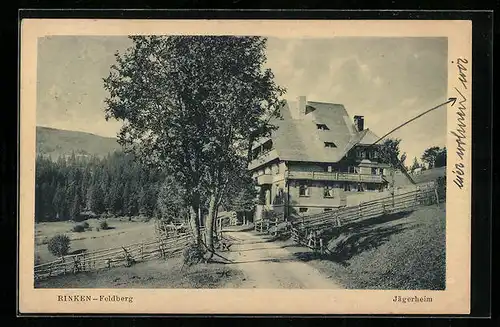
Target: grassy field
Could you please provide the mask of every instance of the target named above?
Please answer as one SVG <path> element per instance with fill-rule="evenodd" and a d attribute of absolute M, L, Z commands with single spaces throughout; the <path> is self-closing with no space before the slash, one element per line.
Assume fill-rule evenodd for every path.
<path fill-rule="evenodd" d="M 442 177 L 446 175 L 446 167 L 438 167 L 440 168 L 435 168 L 423 171 L 420 174 L 413 176 L 414 179 L 417 184 L 425 183 L 436 180 L 438 177 Z"/>
<path fill-rule="evenodd" d="M 441 290 L 445 288 L 445 202 L 440 207 L 434 206 L 425 207 L 410 213 L 381 217 L 345 226 L 335 235 L 331 234 L 331 239 L 328 245 L 334 254 L 321 259 L 302 247 L 297 247 L 291 243 L 286 247 L 299 259 L 311 264 L 337 282 L 350 289 L 406 289 Z"/>
<path fill-rule="evenodd" d="M 111 229 L 104 230 L 97 230 L 102 220 L 94 219 L 87 220 L 87 222 L 92 229 L 80 233 L 72 232 L 72 227 L 78 223 L 68 221 L 60 222 L 49 222 L 37 223 L 35 226 L 35 254 L 39 256 L 40 263 L 50 262 L 56 259 L 48 250 L 47 243 L 50 238 L 57 234 L 65 234 L 71 238 L 71 246 L 70 253 L 89 251 L 118 247 L 154 239 L 155 235 L 153 221 L 145 222 L 141 219 L 134 219 L 130 221 L 126 218 L 110 218 L 106 220 Z"/>
<path fill-rule="evenodd" d="M 233 269 L 228 265 L 213 263 L 196 265 L 182 268 L 182 259 L 179 257 L 163 260 L 154 260 L 134 265 L 130 267 L 118 267 L 107 270 L 102 270 L 98 272 L 85 272 L 55 277 L 40 281 L 35 284 L 35 288 L 168 288 L 219 288 L 223 287 L 232 288 L 236 288 L 244 280 L 244 276 L 240 271 Z"/>

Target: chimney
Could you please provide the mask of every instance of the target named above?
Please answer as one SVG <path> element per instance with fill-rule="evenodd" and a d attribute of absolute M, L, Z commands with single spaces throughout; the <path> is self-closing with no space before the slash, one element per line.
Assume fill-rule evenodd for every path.
<path fill-rule="evenodd" d="M 360 132 L 364 130 L 364 116 L 360 116 L 356 115 L 355 117 L 354 115 L 354 123 L 359 133 Z"/>
<path fill-rule="evenodd" d="M 306 110 L 306 96 L 301 96 L 297 97 L 297 114 L 298 118 L 302 118 L 305 116 Z"/>

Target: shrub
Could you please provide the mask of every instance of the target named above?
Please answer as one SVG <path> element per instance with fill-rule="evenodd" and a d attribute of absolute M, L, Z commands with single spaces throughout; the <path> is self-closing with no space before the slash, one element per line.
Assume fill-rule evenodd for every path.
<path fill-rule="evenodd" d="M 94 212 L 90 211 L 83 211 L 85 212 L 81 212 L 80 215 L 83 219 L 93 219 L 97 218 L 97 216 Z"/>
<path fill-rule="evenodd" d="M 102 221 L 100 224 L 100 228 L 104 230 L 110 229 L 109 228 L 109 226 L 107 222 L 106 221 Z"/>
<path fill-rule="evenodd" d="M 77 233 L 83 232 L 85 231 L 85 227 L 81 224 L 78 224 L 74 226 L 73 227 L 72 231 L 75 232 L 79 232 Z"/>
<path fill-rule="evenodd" d="M 87 223 L 86 221 L 82 223 L 82 225 L 85 229 L 89 228 L 89 226 L 88 221 Z"/>
<path fill-rule="evenodd" d="M 51 238 L 48 243 L 48 249 L 53 255 L 58 256 L 63 256 L 67 254 L 69 252 L 71 239 L 68 236 L 63 234 L 59 234 Z"/>
<path fill-rule="evenodd" d="M 184 249 L 183 254 L 183 263 L 188 266 L 198 263 L 202 261 L 204 257 L 204 254 L 201 248 L 197 244 L 191 243 Z"/>
<path fill-rule="evenodd" d="M 282 218 L 282 214 L 273 210 L 265 210 L 263 213 L 263 219 L 274 220 Z"/>
<path fill-rule="evenodd" d="M 439 198 L 442 202 L 442 200 L 446 201 L 446 174 L 445 176 L 441 176 L 436 179 L 436 185 L 438 193 Z"/>

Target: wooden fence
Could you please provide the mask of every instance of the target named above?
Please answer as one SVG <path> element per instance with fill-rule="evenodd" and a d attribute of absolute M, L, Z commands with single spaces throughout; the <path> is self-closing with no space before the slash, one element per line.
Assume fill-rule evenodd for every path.
<path fill-rule="evenodd" d="M 192 234 L 186 230 L 181 228 L 175 228 L 172 230 L 159 228 L 155 225 L 157 234 L 156 239 L 114 248 L 105 249 L 77 254 L 64 256 L 54 261 L 34 266 L 34 275 L 36 280 L 59 275 L 71 273 L 76 273 L 84 271 L 93 271 L 120 266 L 130 266 L 135 263 L 153 259 L 168 258 L 180 254 L 185 247 L 192 241 Z"/>
<path fill-rule="evenodd" d="M 34 266 L 34 272 L 35 280 L 71 273 L 75 273 L 87 271 L 96 271 L 121 266 L 130 266 L 135 263 L 153 259 L 168 258 L 179 255 L 186 246 L 193 241 L 193 235 L 187 223 L 168 223 L 156 220 L 155 225 L 156 239 L 124 246 L 65 256 L 51 262 Z M 222 231 L 215 231 L 215 235 L 216 246 L 222 248 L 228 248 L 228 245 L 223 242 Z M 205 243 L 205 228 L 200 228 L 200 233 Z"/>
<path fill-rule="evenodd" d="M 436 204 L 444 200 L 438 191 L 435 183 L 430 184 L 422 185 L 418 189 L 404 193 L 362 203 L 356 206 L 352 206 L 341 208 L 335 211 L 331 211 L 315 215 L 307 216 L 295 220 L 291 225 L 291 237 L 296 243 L 307 246 L 323 254 L 326 250 L 323 244 L 322 233 L 326 231 L 344 226 L 348 224 L 386 215 L 399 213 L 412 210 L 419 206 Z"/>
<path fill-rule="evenodd" d="M 254 230 L 261 233 L 268 233 L 271 228 L 273 227 L 277 227 L 277 226 L 279 223 L 279 219 L 275 218 L 277 219 L 263 219 L 259 220 L 254 223 Z"/>

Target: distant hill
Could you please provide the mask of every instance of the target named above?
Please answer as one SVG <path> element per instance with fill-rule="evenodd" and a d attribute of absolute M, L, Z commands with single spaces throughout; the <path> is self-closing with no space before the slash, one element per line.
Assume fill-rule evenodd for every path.
<path fill-rule="evenodd" d="M 55 159 L 62 155 L 69 155 L 73 152 L 78 155 L 88 156 L 95 155 L 101 157 L 106 155 L 111 152 L 122 149 L 121 147 L 117 142 L 117 138 L 99 136 L 94 134 L 82 132 L 56 129 L 52 128 L 37 126 L 36 129 L 36 136 L 37 154 L 49 155 L 51 158 Z"/>

